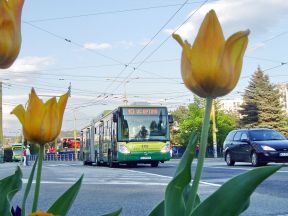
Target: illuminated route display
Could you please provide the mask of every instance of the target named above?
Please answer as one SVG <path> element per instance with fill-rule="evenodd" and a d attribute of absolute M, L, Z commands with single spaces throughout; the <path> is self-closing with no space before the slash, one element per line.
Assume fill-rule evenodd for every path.
<path fill-rule="evenodd" d="M 123 114 L 126 115 L 167 115 L 166 109 L 164 108 L 123 108 Z"/>

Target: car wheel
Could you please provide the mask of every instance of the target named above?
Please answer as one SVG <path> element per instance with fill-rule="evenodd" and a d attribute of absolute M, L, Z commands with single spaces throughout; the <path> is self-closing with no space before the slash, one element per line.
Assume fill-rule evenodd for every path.
<path fill-rule="evenodd" d="M 95 158 L 95 164 L 96 166 L 100 166 L 100 163 L 97 155 Z"/>
<path fill-rule="evenodd" d="M 159 161 L 155 161 L 151 163 L 151 167 L 158 167 L 159 163 Z"/>
<path fill-rule="evenodd" d="M 231 155 L 228 151 L 225 158 L 225 160 L 227 165 L 230 166 L 234 166 L 235 163 L 236 162 L 231 159 Z"/>
<path fill-rule="evenodd" d="M 114 162 L 110 161 L 109 163 L 109 167 L 112 168 L 117 168 L 118 167 L 118 163 L 116 162 Z"/>
<path fill-rule="evenodd" d="M 257 152 L 253 152 L 251 156 L 251 160 L 252 166 L 256 167 L 260 165 L 257 154 L 255 153 Z"/>

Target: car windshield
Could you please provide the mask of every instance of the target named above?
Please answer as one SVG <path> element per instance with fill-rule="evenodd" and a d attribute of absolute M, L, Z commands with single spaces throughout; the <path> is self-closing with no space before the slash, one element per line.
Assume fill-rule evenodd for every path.
<path fill-rule="evenodd" d="M 249 131 L 250 140 L 257 141 L 274 140 L 284 140 L 286 139 L 283 135 L 276 131 L 272 130 L 253 130 Z"/>

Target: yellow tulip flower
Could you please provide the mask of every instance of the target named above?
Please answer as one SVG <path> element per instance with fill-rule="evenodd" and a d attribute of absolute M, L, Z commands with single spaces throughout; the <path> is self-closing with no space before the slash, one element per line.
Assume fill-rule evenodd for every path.
<path fill-rule="evenodd" d="M 0 60 L 0 68 L 3 69 L 10 67 L 12 65 L 19 53 L 21 44 L 21 16 L 22 8 L 25 0 L 1 0 L 0 3 Z"/>
<path fill-rule="evenodd" d="M 209 97 L 213 97 L 224 96 L 234 89 L 239 79 L 243 61 L 243 56 L 247 46 L 249 30 L 237 32 L 231 36 L 225 41 L 221 26 L 214 10 L 211 10 L 205 17 L 204 21 L 202 23 L 197 36 L 192 47 L 187 41 L 183 41 L 179 35 L 173 34 L 174 37 L 182 47 L 181 72 L 185 86 L 197 95 L 204 98 Z"/>
<path fill-rule="evenodd" d="M 28 214 L 28 216 L 55 216 L 51 213 L 42 212 L 38 210 L 39 211 L 37 211 L 33 213 Z"/>
<path fill-rule="evenodd" d="M 28 106 L 26 112 L 22 104 L 15 107 L 11 114 L 15 114 L 21 123 L 22 124 L 24 137 L 29 141 L 37 143 L 42 144 L 52 141 L 59 135 L 61 129 L 62 123 L 63 115 L 67 102 L 69 96 L 69 92 L 61 96 L 57 104 L 56 97 L 53 97 L 44 104 L 38 97 L 33 87 L 29 96 Z"/>

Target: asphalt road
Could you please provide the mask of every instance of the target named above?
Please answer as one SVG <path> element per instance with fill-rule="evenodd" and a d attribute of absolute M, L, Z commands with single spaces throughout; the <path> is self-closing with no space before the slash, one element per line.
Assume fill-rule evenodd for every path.
<path fill-rule="evenodd" d="M 41 190 L 39 202 L 39 208 L 43 210 L 47 210 L 57 198 L 84 173 L 84 179 L 80 191 L 68 215 L 83 216 L 101 215 L 123 207 L 122 215 L 137 216 L 148 215 L 154 206 L 163 199 L 166 185 L 171 179 L 180 160 L 172 160 L 161 165 L 155 169 L 147 165 L 140 165 L 135 168 L 128 168 L 124 166 L 117 168 L 82 166 L 82 162 L 44 162 Z M 248 216 L 260 215 L 267 216 L 288 216 L 288 166 L 284 166 L 283 168 L 263 182 L 252 195 L 250 207 L 241 215 Z M 202 200 L 222 185 L 226 181 L 232 177 L 253 168 L 247 164 L 239 163 L 232 167 L 227 167 L 223 161 L 219 159 L 206 159 L 199 189 L 199 193 Z M 0 165 L 0 179 L 14 172 L 17 163 L 5 163 Z M 24 187 L 25 187 L 31 167 L 22 167 Z M 21 202 L 22 194 L 20 191 L 13 200 L 13 206 Z M 27 202 L 32 203 L 33 190 Z M 27 204 L 27 210 L 31 209 L 31 205 Z M 195 163 L 193 163 L 192 170 L 195 170 Z"/>

